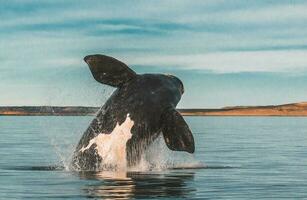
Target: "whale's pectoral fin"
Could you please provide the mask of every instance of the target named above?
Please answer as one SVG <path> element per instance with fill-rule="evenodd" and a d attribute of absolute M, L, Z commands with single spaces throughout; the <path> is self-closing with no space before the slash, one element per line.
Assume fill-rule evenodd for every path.
<path fill-rule="evenodd" d="M 116 59 L 108 56 L 96 54 L 97 55 L 89 55 L 84 58 L 84 60 L 88 65 L 90 69 L 95 80 L 101 83 L 116 87 L 119 87 L 125 83 L 132 79 L 136 76 L 136 73 L 127 66 L 127 65 Z"/>
<path fill-rule="evenodd" d="M 176 151 L 186 151 L 190 153 L 194 153 L 195 149 L 194 140 L 192 133 L 187 124 L 179 112 L 174 109 L 169 109 L 163 116 L 163 126 L 162 130 L 164 138 L 165 141 L 169 149 Z"/>

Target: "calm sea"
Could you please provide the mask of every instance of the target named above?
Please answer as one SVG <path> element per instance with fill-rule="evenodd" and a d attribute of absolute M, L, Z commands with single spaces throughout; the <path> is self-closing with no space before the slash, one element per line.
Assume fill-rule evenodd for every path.
<path fill-rule="evenodd" d="M 0 199 L 86 199 L 90 198 L 99 199 L 161 198 L 166 199 L 243 199 L 286 198 L 290 199 L 299 198 L 307 198 L 307 118 L 269 117 L 189 117 L 185 118 L 193 131 L 196 143 L 196 152 L 194 158 L 184 153 L 167 153 L 163 150 L 164 159 L 173 160 L 180 160 L 180 166 L 192 167 L 188 169 L 169 169 L 126 173 L 122 172 L 84 173 L 70 171 L 66 169 L 71 154 L 75 145 L 93 117 L 47 117 L 0 117 Z M 200 167 L 192 163 L 202 162 L 205 167 Z M 162 159 L 157 155 L 154 159 Z"/>

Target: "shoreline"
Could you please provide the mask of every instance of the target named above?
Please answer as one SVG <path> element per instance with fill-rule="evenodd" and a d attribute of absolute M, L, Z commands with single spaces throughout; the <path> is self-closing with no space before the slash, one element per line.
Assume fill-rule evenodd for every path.
<path fill-rule="evenodd" d="M 184 116 L 216 116 L 243 117 L 253 117 L 257 116 L 261 117 L 265 116 L 270 117 L 307 117 L 307 102 L 303 102 L 301 103 L 297 103 L 277 105 L 259 106 L 241 106 L 227 107 L 216 109 L 205 109 L 201 108 L 185 109 L 176 109 Z M 73 106 L 0 106 L 0 116 L 94 116 L 99 109 L 99 107 Z"/>

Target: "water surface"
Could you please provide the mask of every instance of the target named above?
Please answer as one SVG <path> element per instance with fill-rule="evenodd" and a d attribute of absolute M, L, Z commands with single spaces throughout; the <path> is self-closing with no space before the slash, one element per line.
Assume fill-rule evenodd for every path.
<path fill-rule="evenodd" d="M 95 172 L 75 172 L 65 169 L 67 163 L 75 145 L 93 117 L 1 117 L 0 119 L 0 199 L 45 199 L 86 199 L 90 198 L 103 199 L 107 198 L 124 199 L 136 198 L 141 199 L 149 198 L 178 199 L 240 199 L 287 198 L 307 198 L 307 176 L 307 118 L 269 117 L 186 117 L 195 137 L 196 147 L 195 160 L 200 161 L 207 167 L 191 169 L 174 169 L 134 172 Z M 182 166 L 190 166 L 191 157 L 184 153 L 171 153 L 166 155 L 173 159 L 180 159 L 187 162 Z"/>

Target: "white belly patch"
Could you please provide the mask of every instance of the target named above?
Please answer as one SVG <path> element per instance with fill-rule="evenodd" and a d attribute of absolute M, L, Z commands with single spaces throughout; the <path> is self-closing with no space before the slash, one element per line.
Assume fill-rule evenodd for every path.
<path fill-rule="evenodd" d="M 99 155 L 102 159 L 103 165 L 109 168 L 113 167 L 117 170 L 125 170 L 127 166 L 126 153 L 126 144 L 128 140 L 132 137 L 131 130 L 134 124 L 128 113 L 125 120 L 120 126 L 117 122 L 116 126 L 110 134 L 101 133 L 97 136 L 95 138 L 91 139 L 89 143 L 86 147 L 82 147 L 79 151 L 83 152 L 88 149 L 94 144 L 96 144 L 96 149 Z"/>

